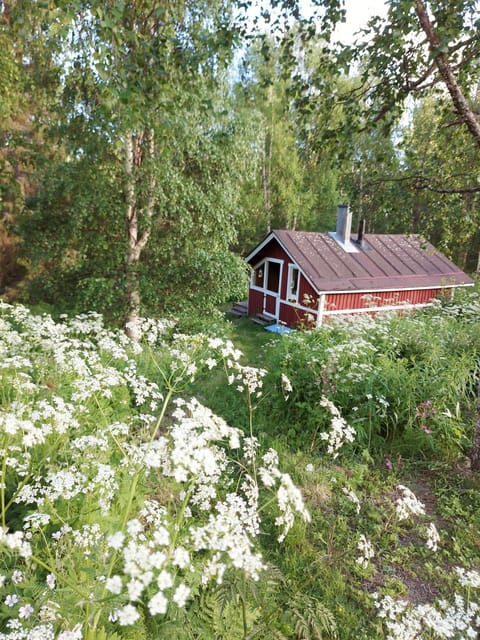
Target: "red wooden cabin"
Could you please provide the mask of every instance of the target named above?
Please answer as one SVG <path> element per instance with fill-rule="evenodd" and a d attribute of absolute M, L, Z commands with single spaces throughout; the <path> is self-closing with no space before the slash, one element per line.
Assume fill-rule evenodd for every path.
<path fill-rule="evenodd" d="M 454 288 L 473 285 L 473 280 L 431 245 L 415 235 L 393 235 L 365 234 L 361 224 L 358 235 L 351 235 L 351 214 L 346 204 L 338 208 L 337 227 L 335 232 L 325 233 L 277 230 L 271 231 L 246 258 L 252 269 L 248 303 L 248 315 L 260 315 L 291 327 L 303 322 L 311 326 L 320 326 L 328 316 L 368 312 L 372 313 L 391 309 L 409 309 L 428 305 L 440 294 L 451 294 Z"/>

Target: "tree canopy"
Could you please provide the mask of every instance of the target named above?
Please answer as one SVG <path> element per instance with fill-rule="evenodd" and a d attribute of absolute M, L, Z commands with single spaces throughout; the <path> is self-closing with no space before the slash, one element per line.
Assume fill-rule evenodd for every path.
<path fill-rule="evenodd" d="M 474 270 L 478 253 L 479 174 L 478 170 L 479 8 L 475 1 L 390 0 L 386 18 L 373 17 L 353 45 L 335 43 L 334 27 L 345 15 L 342 1 L 316 0 L 307 11 L 300 1 L 274 0 L 256 15 L 250 2 L 216 0 L 107 2 L 75 0 L 34 4 L 18 1 L 2 2 L 0 38 L 8 54 L 0 63 L 0 75 L 4 89 L 1 103 L 2 223 L 2 261 L 11 246 L 10 263 L 15 263 L 14 231 L 22 245 L 21 269 L 2 267 L 2 286 L 14 282 L 14 272 L 27 271 L 23 296 L 78 311 L 93 307 L 119 322 L 135 322 L 141 314 L 212 308 L 224 301 L 244 295 L 245 277 L 241 256 L 272 227 L 323 230 L 333 229 L 336 203 L 349 200 L 356 215 L 367 219 L 367 231 L 421 232 L 466 269 Z"/>

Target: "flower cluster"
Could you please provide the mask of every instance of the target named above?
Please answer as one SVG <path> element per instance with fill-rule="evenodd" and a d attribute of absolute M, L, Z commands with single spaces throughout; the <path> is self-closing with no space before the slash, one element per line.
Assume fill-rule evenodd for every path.
<path fill-rule="evenodd" d="M 332 455 L 334 459 L 338 456 L 339 449 L 347 442 L 353 442 L 356 434 L 355 429 L 347 424 L 341 415 L 337 407 L 329 400 L 323 396 L 320 402 L 320 405 L 328 410 L 332 417 L 331 422 L 331 428 L 328 433 L 324 432 L 320 434 L 320 437 L 327 442 L 327 452 Z"/>
<path fill-rule="evenodd" d="M 374 600 L 379 618 L 382 619 L 388 633 L 387 640 L 414 640 L 433 637 L 442 640 L 454 639 L 459 640 L 477 639 L 480 631 L 480 604 L 455 592 L 452 603 L 441 599 L 434 604 L 421 604 L 414 606 L 410 605 L 407 600 L 396 600 L 389 596 L 380 597 L 375 593 Z"/>
<path fill-rule="evenodd" d="M 418 405 L 415 413 L 415 417 L 419 420 L 420 424 L 420 428 L 429 436 L 432 432 L 432 431 L 427 424 L 429 420 L 435 416 L 437 412 L 433 405 L 431 400 L 426 400 Z"/>
<path fill-rule="evenodd" d="M 403 485 L 398 485 L 396 488 L 400 495 L 396 500 L 396 513 L 399 520 L 405 520 L 414 515 L 425 515 L 425 508 L 422 502 L 420 502 L 413 492 L 407 487 Z"/>
<path fill-rule="evenodd" d="M 286 374 L 282 373 L 281 376 L 281 386 L 283 395 L 286 401 L 288 399 L 290 395 L 293 390 L 292 384 L 290 380 Z"/>
<path fill-rule="evenodd" d="M 0 412 L 0 429 L 4 435 L 1 453 L 4 473 L 0 487 L 3 525 L 0 529 L 0 546 L 8 553 L 8 575 L 0 580 L 1 600 L 11 615 L 7 634 L 0 637 L 76 640 L 93 631 L 89 626 L 94 619 L 115 629 L 137 623 L 146 610 L 150 616 L 164 615 L 183 607 L 209 581 L 221 582 L 230 567 L 256 580 L 265 566 L 256 542 L 262 526 L 260 514 L 266 502 L 275 513 L 282 541 L 297 515 L 309 520 L 301 495 L 288 474 L 279 470 L 277 454 L 272 448 L 262 456 L 255 436 L 246 437 L 195 399 L 175 399 L 173 410 L 166 414 L 168 402 L 201 370 L 225 361 L 239 389 L 259 398 L 266 371 L 238 365 L 240 354 L 229 341 L 199 336 L 172 335 L 168 343 L 164 338 L 171 325 L 148 324 L 149 344 L 158 348 L 157 381 L 141 375 L 137 363 L 138 347 L 123 334 L 105 330 L 99 316 L 90 314 L 56 323 L 49 317 L 34 317 L 24 308 L 0 304 L 0 377 L 4 400 Z M 37 582 L 34 600 L 30 585 Z M 75 597 L 78 606 L 70 607 Z"/>
<path fill-rule="evenodd" d="M 438 550 L 438 544 L 440 541 L 440 537 L 438 531 L 436 527 L 433 523 L 429 523 L 427 530 L 427 540 L 426 544 L 427 548 L 435 552 Z"/>
<path fill-rule="evenodd" d="M 260 398 L 262 396 L 263 380 L 266 374 L 266 370 L 248 366 L 243 366 L 236 362 L 231 362 L 231 369 L 228 378 L 229 384 L 236 384 L 236 387 L 239 392 L 247 391 L 250 397 Z"/>
<path fill-rule="evenodd" d="M 358 557 L 356 561 L 363 569 L 367 569 L 369 565 L 370 561 L 375 555 L 373 547 L 370 541 L 366 538 L 364 534 L 361 534 L 358 542 L 357 547 L 360 552 L 360 556 Z"/>
<path fill-rule="evenodd" d="M 474 588 L 480 588 L 480 572 L 476 570 L 466 570 L 460 567 L 456 567 L 455 570 L 458 577 L 459 584 L 465 587 Z"/>
<path fill-rule="evenodd" d="M 361 509 L 361 504 L 359 499 L 355 492 L 351 489 L 346 487 L 343 487 L 342 491 L 347 497 L 355 506 L 356 513 L 359 514 Z"/>

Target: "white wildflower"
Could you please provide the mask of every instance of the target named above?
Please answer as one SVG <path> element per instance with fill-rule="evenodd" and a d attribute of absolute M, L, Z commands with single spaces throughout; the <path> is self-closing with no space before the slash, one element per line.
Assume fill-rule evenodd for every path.
<path fill-rule="evenodd" d="M 440 541 L 440 537 L 438 531 L 433 523 L 430 523 L 428 527 L 427 534 L 428 536 L 426 544 L 427 548 L 435 552 L 438 550 L 438 544 Z"/>
<path fill-rule="evenodd" d="M 19 601 L 19 599 L 18 595 L 14 594 L 11 594 L 7 595 L 4 601 L 6 606 L 11 607 L 15 606 Z"/>
<path fill-rule="evenodd" d="M 173 586 L 173 579 L 171 575 L 166 570 L 162 570 L 158 576 L 157 581 L 158 588 L 162 591 Z"/>
<path fill-rule="evenodd" d="M 51 573 L 47 575 L 46 579 L 46 583 L 50 590 L 54 590 L 56 585 L 56 578 L 54 574 Z"/>
<path fill-rule="evenodd" d="M 460 567 L 456 567 L 455 570 L 457 574 L 458 578 L 460 584 L 465 587 L 476 588 L 480 588 L 480 572 L 476 570 L 472 570 L 468 571 Z"/>
<path fill-rule="evenodd" d="M 423 503 L 419 501 L 413 492 L 407 487 L 403 485 L 398 485 L 397 490 L 402 494 L 396 501 L 396 512 L 399 520 L 403 520 L 407 519 L 412 515 L 425 515 L 425 508 Z"/>
<path fill-rule="evenodd" d="M 362 568 L 366 569 L 368 566 L 370 561 L 374 556 L 374 550 L 372 545 L 370 541 L 366 538 L 364 534 L 361 534 L 358 542 L 357 547 L 361 554 L 356 560 L 357 564 L 359 564 Z"/>
<path fill-rule="evenodd" d="M 281 515 L 277 517 L 275 521 L 276 525 L 284 528 L 278 538 L 278 542 L 282 542 L 285 538 L 288 532 L 293 525 L 294 519 L 294 510 L 303 517 L 304 521 L 309 522 L 311 518 L 309 513 L 304 504 L 302 495 L 299 489 L 293 483 L 289 474 L 280 474 L 280 486 L 277 492 L 277 500 Z"/>
<path fill-rule="evenodd" d="M 105 588 L 112 593 L 116 595 L 120 594 L 122 590 L 122 578 L 118 575 L 114 575 L 106 580 L 105 584 Z"/>
<path fill-rule="evenodd" d="M 28 619 L 34 611 L 34 609 L 30 604 L 26 604 L 26 605 L 20 607 L 19 610 L 18 617 L 21 619 Z"/>
<path fill-rule="evenodd" d="M 111 548 L 118 550 L 122 548 L 125 537 L 124 533 L 120 531 L 117 532 L 113 534 L 112 534 L 107 537 L 107 545 Z"/>
<path fill-rule="evenodd" d="M 282 390 L 285 400 L 288 400 L 289 396 L 293 389 L 290 379 L 283 373 L 281 375 L 281 382 Z"/>
<path fill-rule="evenodd" d="M 205 364 L 209 370 L 210 370 L 215 367 L 217 363 L 215 359 L 211 358 L 208 358 L 205 362 Z"/>
<path fill-rule="evenodd" d="M 139 579 L 133 579 L 128 582 L 127 587 L 130 601 L 135 601 L 139 599 L 144 590 L 145 584 Z"/>
<path fill-rule="evenodd" d="M 22 582 L 24 578 L 24 575 L 22 571 L 18 570 L 14 570 L 12 574 L 11 579 L 14 584 L 18 584 Z"/>
<path fill-rule="evenodd" d="M 81 625 L 77 624 L 73 630 L 66 630 L 62 632 L 57 636 L 57 640 L 82 640 L 83 634 Z"/>
<path fill-rule="evenodd" d="M 162 615 L 166 613 L 168 604 L 168 600 L 161 591 L 160 591 L 151 598 L 148 604 L 149 612 L 150 610 L 151 615 Z"/>
<path fill-rule="evenodd" d="M 188 566 L 190 559 L 188 551 L 181 547 L 175 549 L 173 558 L 172 563 L 180 568 L 184 568 Z"/>
<path fill-rule="evenodd" d="M 329 400 L 325 397 L 321 398 L 320 405 L 327 409 L 332 414 L 331 425 L 331 429 L 328 433 L 324 432 L 320 433 L 320 437 L 327 442 L 327 452 L 332 455 L 334 459 L 338 456 L 339 449 L 347 442 L 353 442 L 356 434 L 356 432 L 354 428 L 348 425 L 341 415 L 337 407 Z"/>
<path fill-rule="evenodd" d="M 342 491 L 347 497 L 355 506 L 355 507 L 357 514 L 360 513 L 361 508 L 361 504 L 359 499 L 353 490 L 349 488 L 345 487 L 343 487 Z"/>
<path fill-rule="evenodd" d="M 180 609 L 184 607 L 189 596 L 191 591 L 190 588 L 183 584 L 180 584 L 175 591 L 173 596 L 173 600 L 177 605 Z"/>
<path fill-rule="evenodd" d="M 132 604 L 128 604 L 116 611 L 118 619 L 119 626 L 126 626 L 134 624 L 140 617 L 140 615 L 136 608 Z"/>

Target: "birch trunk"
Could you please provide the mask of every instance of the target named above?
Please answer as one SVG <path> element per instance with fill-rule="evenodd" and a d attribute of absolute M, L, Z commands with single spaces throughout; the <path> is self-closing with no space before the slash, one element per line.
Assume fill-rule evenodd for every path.
<path fill-rule="evenodd" d="M 434 60 L 440 74 L 450 94 L 452 101 L 461 120 L 463 121 L 479 147 L 480 147 L 480 125 L 475 115 L 469 106 L 458 84 L 445 54 L 438 51 L 441 43 L 439 38 L 431 22 L 427 12 L 426 6 L 422 0 L 416 0 L 416 13 L 422 28 L 426 35 L 430 50 L 434 56 Z M 476 427 L 473 439 L 470 460 L 472 470 L 480 471 L 480 376 L 479 374 L 478 387 L 477 404 Z"/>
<path fill-rule="evenodd" d="M 141 336 L 141 299 L 138 269 L 142 252 L 148 241 L 151 233 L 151 224 L 155 202 L 155 189 L 156 183 L 153 163 L 154 155 L 154 135 L 153 130 L 148 130 L 137 135 L 130 133 L 126 136 L 125 149 L 126 202 L 126 212 L 128 247 L 126 270 L 127 304 L 127 310 L 125 326 L 126 333 L 133 341 L 138 342 Z M 145 162 L 149 162 L 149 186 L 147 200 L 143 207 L 138 201 L 135 186 L 135 169 Z M 139 226 L 140 218 L 142 223 L 142 231 Z"/>
<path fill-rule="evenodd" d="M 267 233 L 271 232 L 271 202 L 270 198 L 271 180 L 272 143 L 271 135 L 270 131 L 267 130 L 265 137 L 265 142 L 263 151 L 262 174 L 262 186 Z"/>
<path fill-rule="evenodd" d="M 480 145 L 480 124 L 464 96 L 458 83 L 457 82 L 445 53 L 438 52 L 441 42 L 430 20 L 425 3 L 421 0 L 416 0 L 416 13 L 423 31 L 426 35 L 430 50 L 434 57 L 434 61 L 443 80 L 448 90 L 456 110 L 461 119 L 465 124 L 479 147 Z"/>

